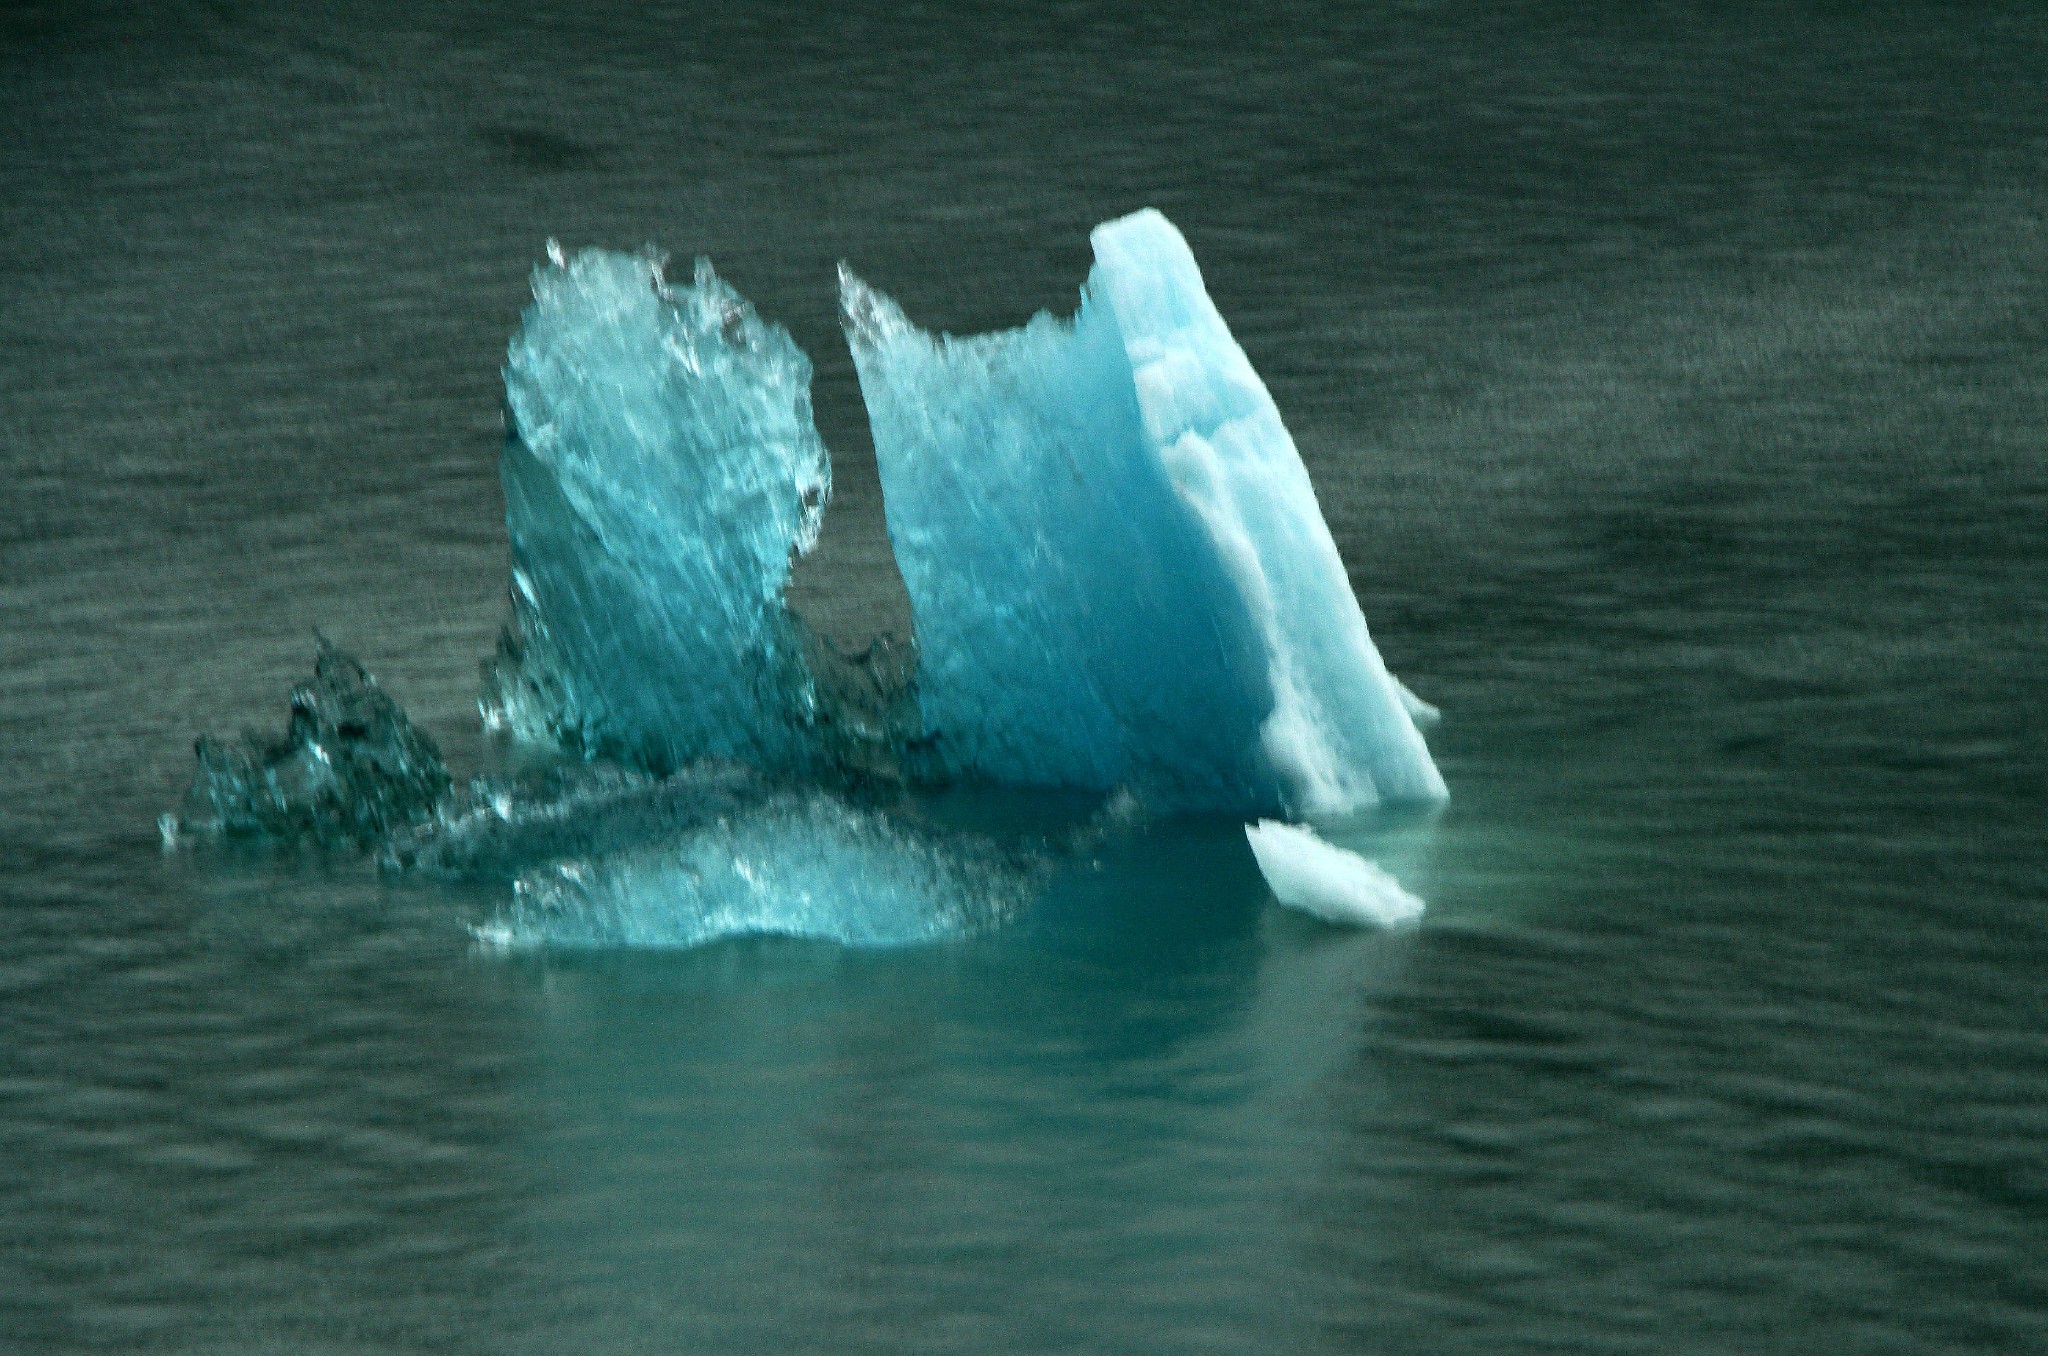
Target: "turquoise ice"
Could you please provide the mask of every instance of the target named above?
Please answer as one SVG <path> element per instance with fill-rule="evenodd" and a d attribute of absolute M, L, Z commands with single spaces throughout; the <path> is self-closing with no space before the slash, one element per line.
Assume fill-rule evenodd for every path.
<path fill-rule="evenodd" d="M 914 693 L 881 693 L 871 712 L 842 711 L 840 676 L 783 602 L 791 560 L 816 541 L 831 473 L 811 417 L 808 359 L 699 261 L 693 285 L 669 287 L 649 258 L 591 250 L 542 268 L 506 369 L 510 431 L 503 461 L 516 613 L 484 697 L 488 718 L 517 732 L 665 771 L 707 756 L 789 773 L 844 765 L 855 741 L 868 771 L 876 743 L 895 745 L 890 764 L 924 777 L 1134 792 L 1162 807 L 1253 814 L 1328 814 L 1446 794 L 1418 727 L 1431 712 L 1385 670 L 1301 462 L 1271 398 L 1209 298 L 1187 243 L 1163 216 L 1147 210 L 1095 230 L 1096 263 L 1072 321 L 1040 314 L 1019 330 L 962 339 L 922 332 L 895 305 L 842 268 L 842 306 L 874 432 L 890 536 L 914 611 Z"/>
<path fill-rule="evenodd" d="M 873 428 L 892 543 L 911 599 L 919 653 L 918 698 L 942 768 L 956 776 L 1101 789 L 1126 784 L 1168 805 L 1246 813 L 1340 814 L 1385 801 L 1431 801 L 1447 793 L 1417 726 L 1429 709 L 1404 692 L 1379 657 L 1298 453 L 1268 392 L 1211 301 L 1186 241 L 1162 215 L 1148 209 L 1094 230 L 1095 264 L 1073 321 L 1041 314 L 1016 331 L 966 338 L 926 334 L 893 303 L 842 269 L 842 306 Z"/>
<path fill-rule="evenodd" d="M 703 756 L 729 758 L 780 771 L 811 762 L 811 686 L 799 627 L 782 599 L 792 559 L 814 545 L 830 488 L 830 466 L 810 410 L 810 362 L 781 327 L 767 324 L 700 259 L 692 285 L 670 286 L 649 257 L 592 250 L 542 266 L 533 276 L 534 301 L 510 347 L 506 369 L 508 435 L 502 465 L 512 562 L 514 621 L 486 683 L 486 722 L 584 753 L 608 752 L 662 771 Z"/>
<path fill-rule="evenodd" d="M 964 935 L 995 925 L 1021 906 L 1041 868 L 964 834 L 936 834 L 818 793 L 788 794 L 718 820 L 662 844 L 587 860 L 567 860 L 519 878 L 511 905 L 476 932 L 481 942 L 506 949 L 686 948 L 729 936 L 764 935 L 820 939 L 854 947 L 893 947 Z"/>
<path fill-rule="evenodd" d="M 809 359 L 699 260 L 691 284 L 671 285 L 652 256 L 552 249 L 506 361 L 507 436 L 502 459 L 514 609 L 480 702 L 487 723 L 568 756 L 457 791 L 433 750 L 357 666 L 325 652 L 287 740 L 202 746 L 190 813 L 164 832 L 347 840 L 399 870 L 520 882 L 490 937 L 507 945 L 670 946 L 759 931 L 888 946 L 975 930 L 1016 912 L 1041 872 L 916 820 L 915 800 L 872 795 L 878 783 L 956 780 L 1127 793 L 1113 803 L 1245 815 L 1317 816 L 1446 794 L 1419 730 L 1436 716 L 1382 665 L 1297 451 L 1269 395 L 1210 300 L 1186 242 L 1156 211 L 1102 225 L 1079 313 L 969 339 L 929 335 L 842 267 L 842 309 L 873 428 L 891 542 L 913 607 L 912 660 L 885 646 L 853 659 L 819 643 L 784 598 L 793 560 L 816 544 L 832 478 L 811 412 Z M 1284 882 L 1338 879 L 1278 826 L 1253 846 L 1293 845 Z"/>

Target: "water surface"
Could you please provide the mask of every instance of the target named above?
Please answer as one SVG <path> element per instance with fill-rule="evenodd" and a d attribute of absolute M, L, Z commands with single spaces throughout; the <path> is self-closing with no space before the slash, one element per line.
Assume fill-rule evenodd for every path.
<path fill-rule="evenodd" d="M 361 3 L 298 19 L 258 4 L 13 6 L 0 23 L 0 458 L 0 1348 L 28 1351 L 2026 1351 L 2048 1345 L 2048 914 L 2044 914 L 2048 509 L 2048 24 L 2031 5 L 1181 5 L 1144 20 L 1088 5 L 759 7 Z M 839 494 L 799 601 L 844 636 L 901 625 L 857 390 L 831 307 L 841 256 L 928 326 L 971 332 L 1072 303 L 1094 222 L 1150 203 L 1177 220 L 1297 437 L 1383 653 L 1448 719 L 1432 737 L 1455 799 L 1435 821 L 1363 825 L 1355 836 L 1431 904 L 1416 933 L 1335 933 L 1273 908 L 1232 825 L 1152 825 L 1068 867 L 1015 927 L 968 942 L 886 954 L 748 941 L 678 955 L 509 959 L 477 951 L 468 929 L 498 903 L 306 854 L 163 857 L 152 824 L 189 776 L 192 733 L 276 721 L 318 625 L 362 655 L 466 770 L 486 761 L 472 701 L 503 603 L 498 366 L 545 240 L 702 253 L 810 352 Z"/>

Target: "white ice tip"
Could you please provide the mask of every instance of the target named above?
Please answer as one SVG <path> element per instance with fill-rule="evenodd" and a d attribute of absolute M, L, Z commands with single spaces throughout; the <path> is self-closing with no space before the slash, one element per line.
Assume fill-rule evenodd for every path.
<path fill-rule="evenodd" d="M 1246 826 L 1246 835 L 1264 878 L 1280 902 L 1333 924 L 1349 926 L 1392 926 L 1414 922 L 1424 912 L 1424 901 L 1403 888 L 1393 876 L 1358 854 L 1323 841 L 1312 829 L 1269 820 Z"/>

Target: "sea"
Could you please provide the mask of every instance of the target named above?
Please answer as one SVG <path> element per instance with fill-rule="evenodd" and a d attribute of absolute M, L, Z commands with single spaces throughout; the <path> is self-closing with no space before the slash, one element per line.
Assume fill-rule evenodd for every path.
<path fill-rule="evenodd" d="M 2033 3 L 1448 0 L 1110 5 L 1084 0 L 745 3 L 54 0 L 0 7 L 0 1351 L 186 1353 L 1993 1353 L 2048 1351 L 2048 9 Z M 1445 718 L 1429 737 L 1452 794 L 1440 812 L 1356 824 L 1346 839 L 1428 902 L 1414 929 L 1338 930 L 1276 906 L 1235 822 L 1149 818 L 1063 865 L 1008 927 L 902 950 L 747 937 L 686 950 L 504 953 L 477 940 L 502 898 L 303 848 L 165 852 L 155 821 L 184 791 L 196 733 L 278 728 L 319 630 L 365 662 L 466 776 L 505 756 L 479 728 L 476 675 L 506 613 L 501 362 L 549 241 L 703 256 L 809 353 L 836 495 L 792 597 L 814 624 L 850 641 L 909 626 L 833 285 L 842 258 L 930 329 L 971 334 L 1074 308 L 1095 223 L 1150 205 L 1176 222 L 1295 437 L 1382 654 Z M 1039 797 L 981 806 L 1028 828 Z"/>

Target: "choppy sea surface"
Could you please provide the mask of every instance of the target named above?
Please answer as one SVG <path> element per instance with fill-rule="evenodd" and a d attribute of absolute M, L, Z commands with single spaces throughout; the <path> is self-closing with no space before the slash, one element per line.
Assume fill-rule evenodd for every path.
<path fill-rule="evenodd" d="M 1148 18 L 1090 5 L 396 5 L 367 1 L 306 11 L 246 3 L 9 5 L 0 22 L 0 1350 L 228 1353 L 805 1351 L 1978 1352 L 2048 1350 L 2048 99 L 2048 17 L 2031 4 L 1162 6 Z M 928 326 L 974 332 L 1073 304 L 1093 223 L 1147 204 L 1175 219 L 1296 435 L 1382 652 L 1447 718 L 1431 737 L 1455 798 L 1436 818 L 1359 825 L 1352 837 L 1430 904 L 1419 930 L 1339 933 L 1274 908 L 1235 825 L 1150 823 L 1061 868 L 1017 923 L 975 939 L 883 953 L 762 939 L 669 954 L 502 956 L 474 941 L 497 897 L 385 877 L 345 855 L 162 853 L 153 822 L 189 777 L 193 733 L 275 723 L 319 627 L 360 654 L 464 770 L 489 764 L 473 698 L 504 604 L 498 365 L 546 240 L 703 254 L 811 353 L 838 494 L 798 601 L 847 638 L 905 625 L 831 271 L 842 256 Z"/>

